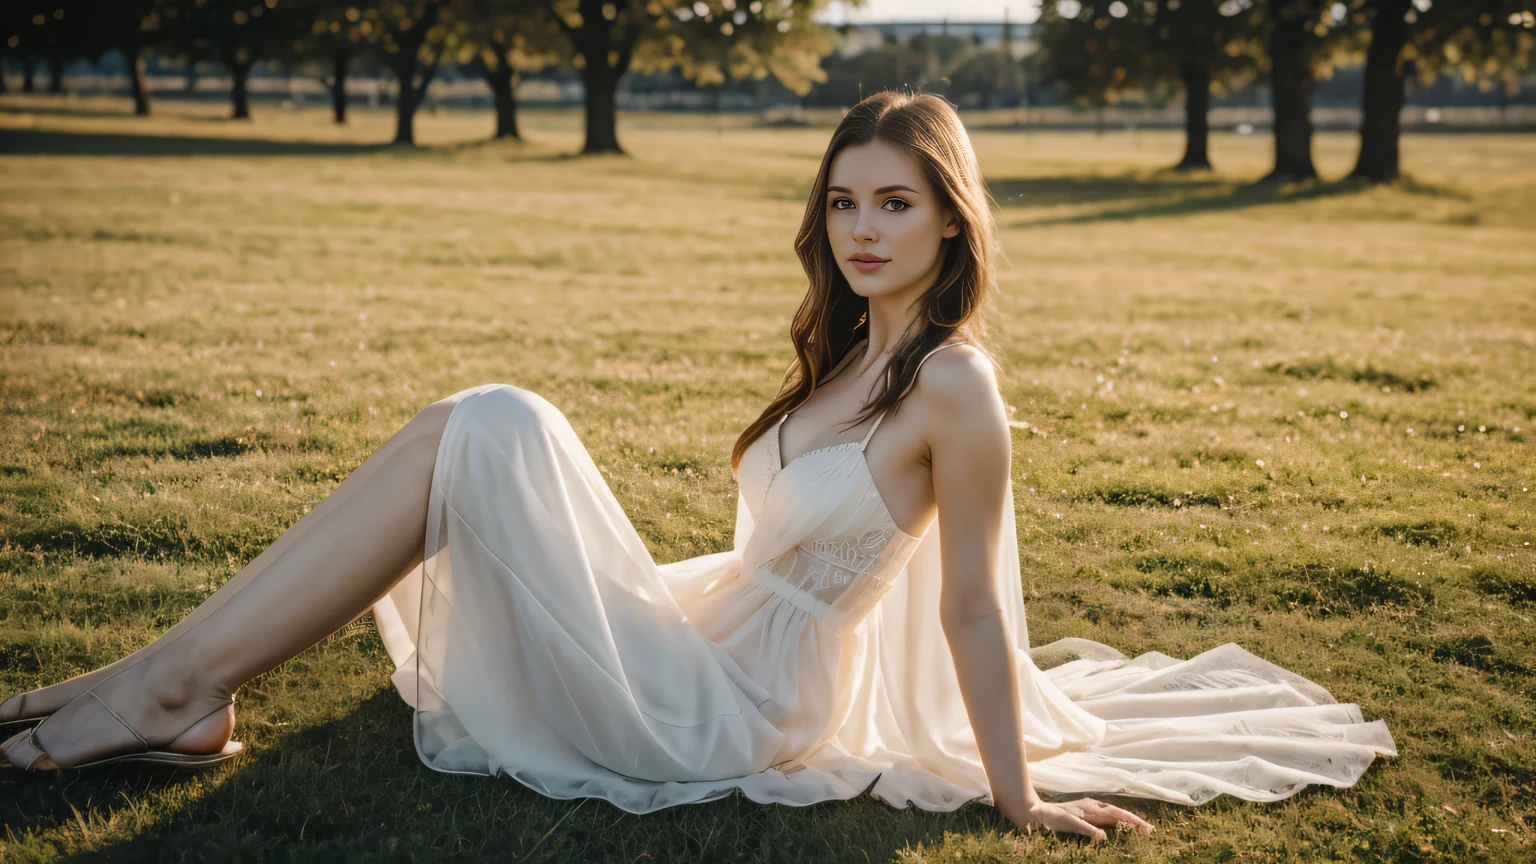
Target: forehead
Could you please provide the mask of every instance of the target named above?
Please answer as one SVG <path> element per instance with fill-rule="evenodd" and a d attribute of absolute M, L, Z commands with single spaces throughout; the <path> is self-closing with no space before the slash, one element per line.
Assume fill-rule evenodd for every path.
<path fill-rule="evenodd" d="M 840 186 L 855 191 L 871 191 L 876 188 L 898 184 L 908 186 L 923 194 L 928 194 L 929 188 L 926 178 L 916 157 L 899 144 L 877 138 L 867 142 L 845 146 L 833 159 L 829 173 L 829 185 Z"/>

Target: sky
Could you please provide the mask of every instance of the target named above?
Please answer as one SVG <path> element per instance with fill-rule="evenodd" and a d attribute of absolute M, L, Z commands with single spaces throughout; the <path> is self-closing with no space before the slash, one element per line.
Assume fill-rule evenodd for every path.
<path fill-rule="evenodd" d="M 1005 6 L 1012 21 L 1030 23 L 1038 18 L 1041 0 L 864 0 L 860 7 L 852 8 L 846 3 L 834 2 L 825 14 L 817 16 L 817 20 L 831 23 L 893 21 L 937 21 L 947 17 L 950 21 L 978 21 L 993 22 L 1002 21 Z"/>

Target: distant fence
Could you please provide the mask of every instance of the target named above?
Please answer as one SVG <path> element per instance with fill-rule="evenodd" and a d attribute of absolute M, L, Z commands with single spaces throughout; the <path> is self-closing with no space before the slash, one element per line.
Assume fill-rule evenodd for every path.
<path fill-rule="evenodd" d="M 1185 118 L 1180 104 L 1159 108 L 1120 106 L 1094 111 L 1065 106 L 960 109 L 980 115 L 982 128 L 1040 127 L 1081 129 L 1182 128 Z M 836 109 L 804 109 L 791 105 L 765 106 L 743 92 L 687 90 L 633 93 L 621 88 L 617 96 L 619 108 L 629 111 L 715 111 L 735 113 L 763 113 L 771 123 L 835 123 L 842 113 Z M 1506 106 L 1406 106 L 1401 115 L 1405 128 L 1429 132 L 1437 128 L 1479 128 L 1536 131 L 1536 104 L 1514 104 Z M 249 79 L 248 90 L 253 101 L 293 103 L 295 107 L 317 107 L 330 103 L 330 91 L 315 77 L 260 76 Z M 223 75 L 199 76 L 190 91 L 184 76 L 156 75 L 146 79 L 152 98 L 211 100 L 228 98 L 231 80 Z M 471 78 L 435 80 L 423 108 L 488 108 L 492 103 L 491 91 L 481 79 Z M 540 80 L 520 81 L 517 93 L 520 103 L 528 107 L 579 107 L 583 93 L 579 82 Z M 1226 106 L 1213 108 L 1207 117 L 1213 131 L 1266 131 L 1272 122 L 1272 111 L 1264 106 Z M 348 100 L 352 105 L 390 106 L 396 87 L 392 79 L 363 75 L 347 79 Z M 123 75 L 71 75 L 66 78 L 66 90 L 79 95 L 127 96 L 128 82 Z M 1322 105 L 1311 112 L 1315 128 L 1329 130 L 1354 130 L 1360 126 L 1360 109 L 1354 106 Z M 20 76 L 8 76 L 11 94 L 20 91 Z"/>

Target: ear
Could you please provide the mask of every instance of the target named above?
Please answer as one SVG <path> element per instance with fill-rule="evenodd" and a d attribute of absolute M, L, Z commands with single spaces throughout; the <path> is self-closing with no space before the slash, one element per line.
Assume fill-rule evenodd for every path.
<path fill-rule="evenodd" d="M 945 211 L 948 218 L 944 227 L 941 231 L 941 237 L 947 239 L 957 236 L 960 232 L 960 226 L 958 218 L 954 215 L 953 211 Z"/>

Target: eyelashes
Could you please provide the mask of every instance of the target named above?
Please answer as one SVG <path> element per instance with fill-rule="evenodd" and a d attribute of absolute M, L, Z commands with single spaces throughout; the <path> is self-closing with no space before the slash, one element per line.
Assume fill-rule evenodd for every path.
<path fill-rule="evenodd" d="M 913 206 L 901 198 L 893 197 L 886 200 L 882 206 L 882 210 L 887 205 L 893 203 L 901 205 L 898 209 L 893 210 L 890 212 L 900 212 Z M 841 210 L 852 209 L 838 206 L 844 202 L 853 203 L 851 199 L 844 197 L 835 198 L 831 203 L 832 210 Z"/>

